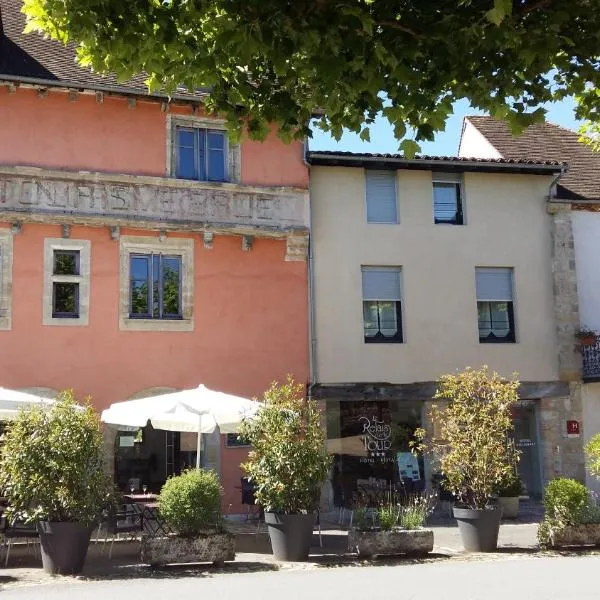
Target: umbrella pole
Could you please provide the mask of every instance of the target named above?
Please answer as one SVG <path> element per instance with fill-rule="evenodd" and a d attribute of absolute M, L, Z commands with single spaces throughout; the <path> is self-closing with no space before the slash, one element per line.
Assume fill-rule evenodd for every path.
<path fill-rule="evenodd" d="M 199 416 L 198 428 L 197 441 L 197 448 L 196 467 L 199 471 L 201 464 L 201 430 L 202 418 L 203 417 Z"/>

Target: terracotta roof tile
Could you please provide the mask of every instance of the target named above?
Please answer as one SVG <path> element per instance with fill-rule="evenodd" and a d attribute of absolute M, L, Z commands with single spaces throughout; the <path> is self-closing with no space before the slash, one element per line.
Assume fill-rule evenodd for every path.
<path fill-rule="evenodd" d="M 144 74 L 138 75 L 126 82 L 119 82 L 115 75 L 102 76 L 79 66 L 75 60 L 75 46 L 70 42 L 66 47 L 61 43 L 48 39 L 36 33 L 24 34 L 25 16 L 21 12 L 22 0 L 0 0 L 0 80 L 18 81 L 24 78 L 36 79 L 54 85 L 84 89 L 106 89 L 127 94 L 148 94 Z M 201 99 L 205 94 L 200 91 L 194 94 L 178 91 L 177 97 Z M 152 94 L 158 97 L 162 94 Z"/>
<path fill-rule="evenodd" d="M 473 124 L 505 159 L 552 160 L 568 164 L 568 172 L 560 178 L 557 194 L 561 199 L 587 200 L 600 199 L 600 155 L 578 141 L 579 135 L 575 132 L 550 123 L 537 124 L 528 128 L 519 136 L 513 136 L 506 123 L 487 116 L 469 116 L 465 118 Z"/>

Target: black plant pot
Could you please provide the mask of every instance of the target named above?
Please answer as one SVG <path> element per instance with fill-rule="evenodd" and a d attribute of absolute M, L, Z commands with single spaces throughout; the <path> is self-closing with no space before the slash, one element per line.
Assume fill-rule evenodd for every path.
<path fill-rule="evenodd" d="M 38 527 L 43 567 L 46 572 L 52 574 L 79 574 L 83 568 L 88 549 L 92 529 L 79 523 L 73 522 L 39 522 Z"/>
<path fill-rule="evenodd" d="M 265 512 L 265 522 L 267 525 L 274 557 L 278 560 L 287 561 L 304 561 L 308 559 L 315 518 L 314 514 L 287 514 L 269 513 Z"/>
<path fill-rule="evenodd" d="M 491 506 L 484 509 L 474 510 L 476 509 L 454 507 L 453 511 L 454 516 L 457 520 L 461 537 L 465 550 L 471 552 L 490 552 L 496 550 L 500 524 L 502 513 L 501 507 L 497 506 Z"/>

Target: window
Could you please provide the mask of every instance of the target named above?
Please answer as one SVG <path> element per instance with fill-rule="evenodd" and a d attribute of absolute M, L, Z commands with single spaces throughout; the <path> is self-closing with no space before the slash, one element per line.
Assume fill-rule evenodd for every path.
<path fill-rule="evenodd" d="M 433 173 L 433 201 L 434 223 L 439 224 L 447 224 L 460 225 L 464 224 L 462 200 L 462 179 L 460 174 L 451 174 Z"/>
<path fill-rule="evenodd" d="M 230 448 L 243 447 L 249 447 L 250 445 L 247 439 L 243 438 L 243 437 L 236 433 L 227 433 L 226 436 L 226 447 Z"/>
<path fill-rule="evenodd" d="M 367 222 L 371 224 L 398 224 L 397 196 L 396 187 L 396 171 L 387 171 L 365 170 L 366 186 Z"/>
<path fill-rule="evenodd" d="M 12 325 L 12 235 L 7 229 L 0 229 L 0 330 L 10 330 Z"/>
<path fill-rule="evenodd" d="M 176 178 L 195 179 L 203 181 L 227 181 L 227 143 L 225 131 L 177 126 L 176 131 Z"/>
<path fill-rule="evenodd" d="M 80 250 L 54 250 L 53 282 L 52 305 L 52 318 L 79 318 L 79 288 L 80 284 L 78 278 L 80 274 Z"/>
<path fill-rule="evenodd" d="M 43 325 L 86 326 L 89 321 L 90 240 L 60 239 L 46 239 L 44 250 L 44 284 L 43 307 Z"/>
<path fill-rule="evenodd" d="M 181 309 L 181 256 L 157 254 L 130 254 L 130 318 L 163 319 L 178 319 L 182 318 Z"/>
<path fill-rule="evenodd" d="M 362 267 L 362 274 L 364 339 L 366 343 L 403 343 L 402 330 L 401 289 L 401 273 L 399 268 L 385 267 Z"/>
<path fill-rule="evenodd" d="M 512 343 L 516 342 L 513 297 L 513 268 L 476 268 L 476 284 L 478 319 L 479 339 L 480 343 Z"/>
<path fill-rule="evenodd" d="M 193 331 L 193 256 L 194 240 L 190 238 L 177 238 L 171 237 L 161 240 L 156 237 L 138 236 L 120 236 L 120 299 L 119 328 L 123 330 L 146 331 Z"/>

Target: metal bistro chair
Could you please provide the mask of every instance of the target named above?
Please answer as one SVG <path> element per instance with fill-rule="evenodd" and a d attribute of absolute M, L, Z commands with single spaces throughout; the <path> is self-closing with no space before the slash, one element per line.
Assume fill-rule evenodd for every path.
<path fill-rule="evenodd" d="M 5 516 L 2 516 L 0 530 L 4 540 L 5 549 L 5 567 L 7 567 L 11 548 L 15 540 L 25 540 L 29 551 L 31 545 L 35 557 L 39 538 L 39 534 L 35 525 L 26 525 L 19 523 L 10 524 Z"/>
<path fill-rule="evenodd" d="M 129 541 L 133 541 L 139 532 L 140 534 L 144 531 L 143 512 L 139 511 L 132 505 L 125 505 L 125 510 L 109 513 L 104 523 L 105 534 L 104 545 L 105 547 L 110 535 L 111 539 L 108 556 L 112 559 L 112 552 L 115 539 L 125 534 Z"/>

